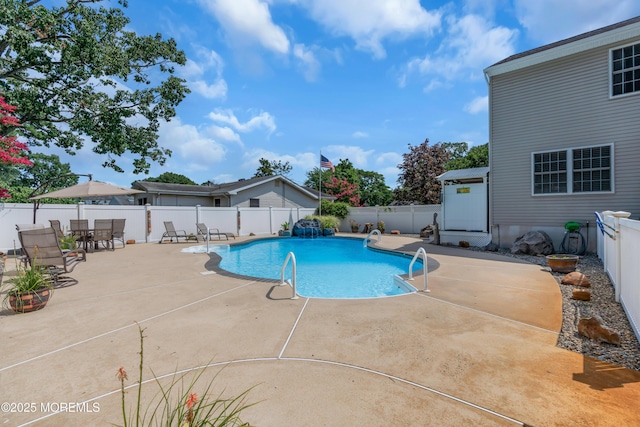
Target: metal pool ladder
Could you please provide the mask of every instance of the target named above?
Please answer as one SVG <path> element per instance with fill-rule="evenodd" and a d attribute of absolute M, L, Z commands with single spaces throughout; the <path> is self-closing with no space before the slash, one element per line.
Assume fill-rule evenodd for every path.
<path fill-rule="evenodd" d="M 293 293 L 291 299 L 297 299 L 299 298 L 297 294 L 296 287 L 296 260 L 294 252 L 289 252 L 281 268 L 281 282 L 279 286 L 284 286 L 282 285 L 288 284 L 292 287 Z M 284 280 L 285 269 L 289 261 L 291 259 L 292 267 L 292 284 Z"/>
<path fill-rule="evenodd" d="M 416 252 L 410 264 L 409 269 L 409 276 L 408 280 L 414 280 L 413 275 L 413 266 L 418 257 L 422 254 L 423 262 L 423 272 L 424 286 L 421 292 L 430 292 L 427 287 L 427 275 L 428 271 L 427 262 L 427 255 L 425 249 L 421 246 Z"/>
<path fill-rule="evenodd" d="M 381 232 L 377 229 L 375 229 L 368 233 L 368 235 L 364 238 L 363 245 L 363 246 L 367 246 L 367 243 L 373 234 L 377 234 L 378 238 L 377 239 L 378 244 L 381 240 L 382 236 L 381 237 Z"/>

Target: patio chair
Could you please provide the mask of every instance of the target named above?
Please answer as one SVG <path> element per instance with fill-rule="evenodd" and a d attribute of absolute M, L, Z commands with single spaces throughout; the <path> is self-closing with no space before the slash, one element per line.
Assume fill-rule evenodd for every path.
<path fill-rule="evenodd" d="M 64 232 L 62 231 L 61 224 L 59 220 L 49 220 L 52 229 L 53 228 L 54 229 L 59 240 L 60 239 L 64 237 Z"/>
<path fill-rule="evenodd" d="M 38 265 L 46 267 L 50 273 L 54 282 L 54 286 L 59 285 L 64 278 L 64 282 L 77 282 L 73 279 L 65 278 L 60 275 L 63 273 L 71 273 L 78 263 L 86 261 L 86 252 L 82 249 L 78 248 L 70 252 L 63 252 L 60 246 L 55 230 L 52 228 L 43 228 L 41 229 L 35 229 L 19 231 L 19 238 L 26 261 L 30 265 L 35 262 Z"/>
<path fill-rule="evenodd" d="M 227 241 L 231 235 L 235 240 L 235 234 L 231 233 L 220 232 L 218 228 L 211 228 L 207 227 L 204 223 L 196 223 L 197 229 L 197 236 L 201 236 L 205 242 L 208 234 L 210 241 L 213 236 L 217 236 L 218 240 L 222 240 L 223 235 Z"/>
<path fill-rule="evenodd" d="M 189 240 L 189 236 L 187 235 L 186 231 L 182 230 L 175 230 L 175 228 L 172 221 L 164 221 L 164 225 L 166 230 L 163 234 L 161 238 L 159 243 L 163 243 L 164 238 L 170 238 L 170 242 L 173 242 L 174 237 L 178 243 L 180 238 L 184 238 L 186 242 Z"/>
<path fill-rule="evenodd" d="M 94 222 L 94 227 L 92 237 L 92 241 L 95 249 L 98 249 L 99 245 L 101 244 L 107 249 L 115 250 L 114 244 L 113 227 L 113 219 L 95 219 Z"/>
<path fill-rule="evenodd" d="M 71 234 L 75 236 L 77 242 L 81 242 L 85 251 L 88 250 L 92 241 L 92 233 L 89 228 L 89 224 L 87 219 L 83 219 L 75 220 L 71 219 L 70 222 L 70 230 Z"/>
<path fill-rule="evenodd" d="M 112 232 L 113 236 L 113 241 L 118 240 L 121 242 L 123 247 L 125 247 L 126 243 L 125 242 L 124 231 L 126 219 L 113 219 L 113 228 Z"/>

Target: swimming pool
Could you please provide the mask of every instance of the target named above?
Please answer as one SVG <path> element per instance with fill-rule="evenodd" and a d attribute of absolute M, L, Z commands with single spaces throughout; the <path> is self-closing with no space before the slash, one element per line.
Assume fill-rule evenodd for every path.
<path fill-rule="evenodd" d="M 262 239 L 247 244 L 210 246 L 222 258 L 219 265 L 221 269 L 241 275 L 271 279 L 280 279 L 281 267 L 289 252 L 293 252 L 296 258 L 297 292 L 300 296 L 322 298 L 366 298 L 399 295 L 414 291 L 412 287 L 395 280 L 395 275 L 407 274 L 411 258 L 401 254 L 371 249 L 363 245 L 363 240 L 350 238 L 328 237 L 312 239 L 289 238 Z M 285 270 L 285 279 L 291 279 L 291 262 Z M 421 261 L 420 265 L 416 265 L 415 269 L 421 268 Z"/>

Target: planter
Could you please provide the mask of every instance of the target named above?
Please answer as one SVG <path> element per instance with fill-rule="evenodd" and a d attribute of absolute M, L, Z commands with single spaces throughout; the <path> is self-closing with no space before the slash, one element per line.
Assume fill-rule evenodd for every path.
<path fill-rule="evenodd" d="M 556 254 L 552 255 L 546 255 L 547 262 L 552 271 L 562 273 L 569 273 L 575 271 L 577 264 L 579 260 L 579 256 L 570 254 Z"/>
<path fill-rule="evenodd" d="M 279 236 L 286 237 L 291 237 L 291 231 L 287 230 L 281 230 L 278 232 Z"/>
<path fill-rule="evenodd" d="M 44 288 L 30 293 L 23 294 L 19 297 L 12 295 L 9 296 L 9 305 L 15 312 L 24 313 L 39 310 L 45 307 L 51 295 L 51 289 Z"/>

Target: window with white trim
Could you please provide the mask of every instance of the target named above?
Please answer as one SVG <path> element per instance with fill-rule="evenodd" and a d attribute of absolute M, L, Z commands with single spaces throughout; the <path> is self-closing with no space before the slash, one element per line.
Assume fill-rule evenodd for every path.
<path fill-rule="evenodd" d="M 619 48 L 611 49 L 611 96 L 618 96 L 636 92 L 640 92 L 640 43 L 626 46 Z"/>
<path fill-rule="evenodd" d="M 533 190 L 533 195 L 556 194 L 568 194 L 598 192 L 613 192 L 613 176 L 612 145 L 597 146 L 535 153 L 532 154 Z"/>

